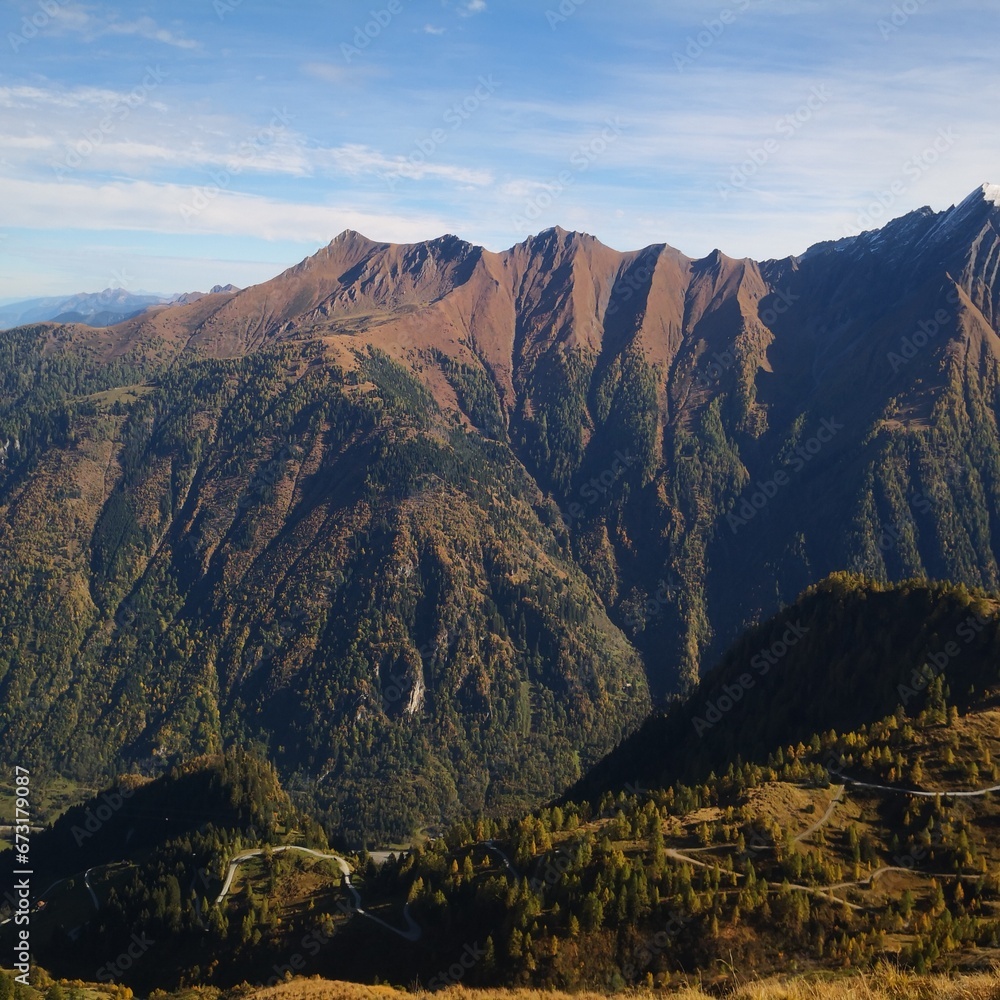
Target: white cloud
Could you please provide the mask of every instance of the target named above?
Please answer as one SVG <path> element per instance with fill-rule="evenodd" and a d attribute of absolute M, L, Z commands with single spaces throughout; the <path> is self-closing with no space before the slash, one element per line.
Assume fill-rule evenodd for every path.
<path fill-rule="evenodd" d="M 487 169 L 470 169 L 442 163 L 434 163 L 421 158 L 390 157 L 363 145 L 349 144 L 340 147 L 313 151 L 313 159 L 320 164 L 326 163 L 349 175 L 370 175 L 374 173 L 417 180 L 429 178 L 483 187 L 492 183 L 494 175 Z"/>
<path fill-rule="evenodd" d="M 262 144 L 231 152 L 221 149 L 214 150 L 195 145 L 180 147 L 155 141 L 117 140 L 108 135 L 96 147 L 87 139 L 73 138 L 62 145 L 57 159 L 74 171 L 78 166 L 93 173 L 111 172 L 119 175 L 130 171 L 145 174 L 156 168 L 179 170 L 226 170 L 233 173 L 303 177 L 311 175 L 314 169 L 301 148 L 294 142 L 277 142 L 269 146 Z"/>
<path fill-rule="evenodd" d="M 267 121 L 273 93 L 301 114 L 278 138 L 267 139 L 232 187 L 299 201 L 322 200 L 333 189 L 342 205 L 369 205 L 375 217 L 409 208 L 419 216 L 442 216 L 441 227 L 475 240 L 509 246 L 513 217 L 567 168 L 575 151 L 599 137 L 608 118 L 620 115 L 626 128 L 573 182 L 539 224 L 580 227 L 625 248 L 665 240 L 699 256 L 717 244 L 729 254 L 778 255 L 801 251 L 811 241 L 835 236 L 877 192 L 893 182 L 942 127 L 954 127 L 960 139 L 892 208 L 897 215 L 926 202 L 942 209 L 986 180 L 999 180 L 1000 132 L 983 126 L 1000 97 L 1000 78 L 993 55 L 996 31 L 967 29 L 956 12 L 990 8 L 985 0 L 952 0 L 946 10 L 927 3 L 888 44 L 875 27 L 879 15 L 866 0 L 754 0 L 749 10 L 681 74 L 672 58 L 723 4 L 706 12 L 703 0 L 635 0 L 647 12 L 622 19 L 612 6 L 580 8 L 581 46 L 537 47 L 548 36 L 540 6 L 520 48 L 466 36 L 449 59 L 428 63 L 414 36 L 456 32 L 477 22 L 451 20 L 500 10 L 483 0 L 439 0 L 414 17 L 409 31 L 380 40 L 383 56 L 402 40 L 398 60 L 373 58 L 339 66 L 320 36 L 313 47 L 293 47 L 276 25 L 273 37 L 253 38 L 255 19 L 232 21 L 232 53 L 204 88 L 182 71 L 171 75 L 167 113 L 148 100 L 119 125 L 67 181 L 89 192 L 106 175 L 182 186 L 208 182 L 209 172 L 226 166 Z M 82 142 L 122 94 L 69 84 L 105 80 L 103 72 L 67 59 L 63 88 L 52 87 L 37 73 L 0 79 L 0 149 L 8 162 L 0 173 L 0 224 L 10 210 L 7 178 L 48 179 L 53 155 Z M 194 18 L 189 29 L 163 15 L 163 26 L 136 13 L 96 17 L 98 0 L 63 7 L 50 32 L 113 39 L 112 49 L 147 52 L 135 66 L 160 58 L 159 44 L 192 46 L 185 36 L 206 26 Z M 829 83 L 835 95 L 795 136 L 778 135 L 780 147 L 737 193 L 722 201 L 717 189 L 819 82 Z M 418 155 L 450 106 L 481 69 L 496 70 L 504 87 L 431 154 Z M 16 69 L 53 50 L 31 45 Z M 407 180 L 387 191 L 379 175 Z M 251 204 L 229 189 L 224 204 Z M 34 69 L 55 73 L 52 62 L 40 61 Z M 287 67 L 301 67 L 292 89 Z M 237 70 L 245 86 L 230 85 Z M 39 206 L 39 219 L 55 214 Z"/>
<path fill-rule="evenodd" d="M 547 182 L 523 179 L 514 179 L 505 182 L 499 186 L 498 193 L 505 197 L 522 200 L 533 197 L 543 191 L 548 191 L 550 186 Z"/>
<path fill-rule="evenodd" d="M 161 26 L 151 17 L 143 16 L 131 21 L 118 20 L 115 13 L 103 17 L 94 13 L 93 8 L 79 3 L 61 1 L 52 19 L 52 28 L 59 34 L 73 33 L 80 35 L 89 42 L 108 35 L 135 36 L 184 50 L 200 49 L 200 43 Z"/>
<path fill-rule="evenodd" d="M 348 66 L 326 62 L 309 62 L 302 67 L 304 73 L 309 76 L 329 83 L 340 84 L 344 82 L 352 71 Z"/>
<path fill-rule="evenodd" d="M 450 230 L 455 221 L 429 215 L 402 216 L 344 206 L 287 202 L 228 190 L 138 181 L 118 181 L 96 185 L 72 182 L 62 184 L 10 179 L 4 181 L 5 196 L 0 223 L 7 228 L 117 230 L 193 235 L 222 235 L 325 243 L 345 229 L 354 229 L 374 239 L 396 242 L 414 242 L 435 237 Z"/>
<path fill-rule="evenodd" d="M 363 143 L 344 143 L 332 146 L 319 145 L 293 127 L 294 118 L 276 113 L 266 125 L 224 116 L 170 116 L 163 104 L 106 89 L 11 86 L 0 88 L 0 131 L 9 137 L 2 147 L 8 159 L 8 172 L 27 177 L 55 174 L 64 179 L 123 175 L 174 182 L 198 182 L 211 171 L 226 170 L 235 175 L 299 177 L 336 176 L 378 181 L 384 178 L 432 181 L 483 188 L 494 182 L 491 170 L 447 163 L 442 155 L 389 155 Z"/>
<path fill-rule="evenodd" d="M 21 109 L 46 105 L 57 108 L 76 109 L 89 106 L 98 107 L 107 107 L 125 100 L 129 95 L 122 92 L 102 88 L 82 87 L 68 90 L 59 88 L 43 88 L 35 86 L 15 86 L 13 87 L 0 87 L 0 108 Z"/>
<path fill-rule="evenodd" d="M 133 35 L 150 40 L 158 41 L 166 45 L 188 50 L 200 48 L 200 43 L 181 37 L 166 29 L 159 26 L 152 18 L 145 16 L 135 21 L 129 22 L 118 22 L 112 21 L 103 28 L 100 34 Z"/>
<path fill-rule="evenodd" d="M 50 150 L 56 146 L 54 140 L 45 136 L 24 136 L 4 135 L 0 134 L 0 148 L 10 151 L 15 149 L 30 150 Z"/>
<path fill-rule="evenodd" d="M 92 16 L 82 4 L 76 3 L 68 3 L 64 6 L 61 6 L 55 15 L 53 23 L 57 33 L 74 32 L 82 33 L 87 31 L 93 22 Z"/>

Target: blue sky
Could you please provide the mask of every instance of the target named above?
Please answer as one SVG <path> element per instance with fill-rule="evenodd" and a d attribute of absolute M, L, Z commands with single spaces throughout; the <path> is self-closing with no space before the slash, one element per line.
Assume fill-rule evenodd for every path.
<path fill-rule="evenodd" d="M 589 232 L 621 250 L 665 241 L 695 257 L 718 247 L 732 256 L 781 257 L 925 205 L 946 209 L 984 181 L 1000 181 L 1000 25 L 994 0 L 383 0 L 274 3 L 263 0 L 178 0 L 125 4 L 60 0 L 4 0 L 0 19 L 0 300 L 109 288 L 173 292 L 266 280 L 352 227 L 379 241 L 413 241 L 449 233 L 501 250 L 552 224 Z"/>

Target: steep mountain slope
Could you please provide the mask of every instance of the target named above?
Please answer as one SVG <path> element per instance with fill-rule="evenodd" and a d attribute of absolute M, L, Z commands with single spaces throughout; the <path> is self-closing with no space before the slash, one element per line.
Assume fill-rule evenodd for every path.
<path fill-rule="evenodd" d="M 845 573 L 836 575 L 805 591 L 795 603 L 739 639 L 687 700 L 657 714 L 594 769 L 568 796 L 593 800 L 626 787 L 663 787 L 679 781 L 696 785 L 738 761 L 763 763 L 777 750 L 809 739 L 815 733 L 855 731 L 892 714 L 900 704 L 913 717 L 930 704 L 952 703 L 962 712 L 992 706 L 992 693 L 1000 681 L 996 658 L 1000 648 L 1000 602 L 994 594 L 916 580 L 893 586 Z"/>
<path fill-rule="evenodd" d="M 556 793 L 639 722 L 653 697 L 689 688 L 735 637 L 828 573 L 849 568 L 883 580 L 922 575 L 993 588 L 1000 584 L 997 290 L 1000 206 L 988 185 L 946 213 L 916 212 L 880 230 L 763 265 L 714 253 L 696 262 L 664 244 L 621 254 L 584 235 L 553 229 L 498 255 L 450 236 L 415 246 L 383 245 L 346 232 L 314 256 L 260 287 L 222 290 L 100 331 L 73 325 L 20 328 L 0 338 L 0 561 L 0 687 L 4 752 L 84 776 L 122 763 L 160 763 L 234 739 L 261 738 L 296 785 L 320 795 L 331 823 L 353 839 L 399 837 L 472 808 L 504 809 Z"/>
<path fill-rule="evenodd" d="M 38 423 L 79 436 L 10 471 L 3 562 L 13 570 L 3 581 L 4 746 L 41 766 L 87 775 L 125 760 L 154 766 L 180 755 L 216 750 L 224 739 L 263 738 L 287 774 L 300 771 L 345 837 L 403 838 L 462 809 L 501 809 L 549 794 L 577 776 L 641 720 L 649 705 L 640 659 L 610 622 L 586 579 L 546 526 L 555 515 L 507 451 L 449 426 L 418 382 L 380 353 L 365 354 L 345 373 L 312 344 L 225 362 L 200 362 L 160 374 L 156 390 L 135 389 L 135 398 L 99 392 L 78 400 L 72 415 L 44 413 Z"/>

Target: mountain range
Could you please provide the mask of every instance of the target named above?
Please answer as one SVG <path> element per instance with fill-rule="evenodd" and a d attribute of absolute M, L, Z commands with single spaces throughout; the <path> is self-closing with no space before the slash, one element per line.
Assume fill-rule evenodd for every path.
<path fill-rule="evenodd" d="M 0 330 L 13 328 L 20 325 L 43 322 L 76 323 L 96 327 L 112 326 L 138 315 L 155 306 L 189 302 L 199 297 L 200 293 L 188 293 L 183 295 L 163 296 L 129 292 L 122 288 L 109 288 L 99 293 L 83 293 L 66 297 L 50 297 L 11 302 L 0 306 Z M 239 290 L 231 285 L 213 287 L 213 293 Z"/>
<path fill-rule="evenodd" d="M 327 827 L 353 844 L 399 841 L 468 813 L 507 814 L 567 789 L 643 722 L 654 704 L 690 691 L 731 644 L 830 573 L 847 570 L 884 583 L 923 576 L 996 591 L 1000 548 L 1000 439 L 997 428 L 1000 313 L 1000 187 L 985 185 L 949 211 L 918 210 L 875 230 L 773 261 L 734 260 L 717 251 L 697 261 L 664 244 L 621 254 L 588 235 L 551 229 L 497 254 L 450 236 L 411 246 L 376 243 L 352 231 L 268 283 L 157 307 L 102 330 L 69 322 L 25 325 L 0 336 L 0 730 L 7 764 L 30 754 L 37 767 L 87 780 L 126 768 L 149 770 L 235 742 L 263 744 L 294 794 L 310 795 Z"/>

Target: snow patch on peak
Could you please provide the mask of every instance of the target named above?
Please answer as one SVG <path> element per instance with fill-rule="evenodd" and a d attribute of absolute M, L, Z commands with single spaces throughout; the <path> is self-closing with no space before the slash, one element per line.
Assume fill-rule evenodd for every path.
<path fill-rule="evenodd" d="M 1000 185 L 987 183 L 982 186 L 982 193 L 984 198 L 988 201 L 992 202 L 995 206 L 1000 207 Z"/>

